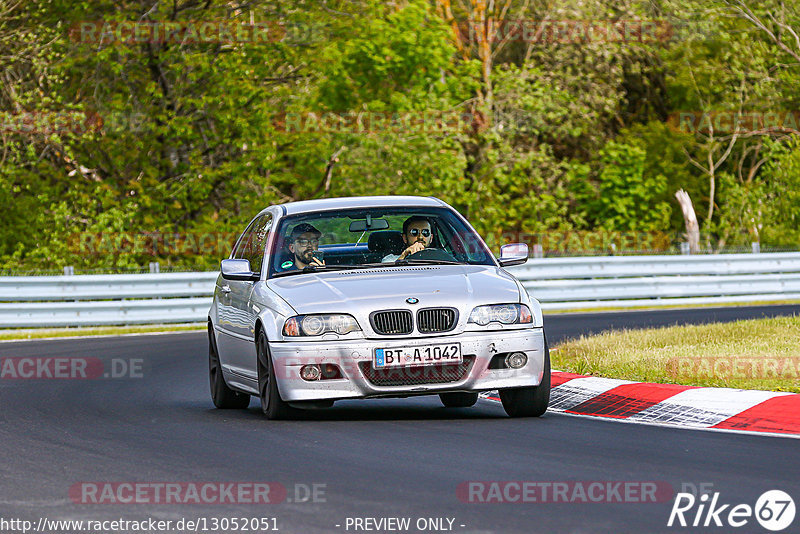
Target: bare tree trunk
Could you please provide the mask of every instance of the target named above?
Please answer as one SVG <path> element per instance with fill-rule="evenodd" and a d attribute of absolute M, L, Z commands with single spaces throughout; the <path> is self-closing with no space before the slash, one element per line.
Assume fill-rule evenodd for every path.
<path fill-rule="evenodd" d="M 699 226 L 691 198 L 688 193 L 681 189 L 674 193 L 682 209 L 686 229 L 686 233 L 689 244 L 690 251 L 693 255 L 699 253 Z"/>

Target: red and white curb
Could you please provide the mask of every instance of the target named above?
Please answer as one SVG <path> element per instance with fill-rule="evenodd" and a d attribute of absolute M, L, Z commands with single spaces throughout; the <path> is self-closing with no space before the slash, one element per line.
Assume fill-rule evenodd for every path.
<path fill-rule="evenodd" d="M 551 395 L 548 411 L 577 415 L 600 417 L 642 424 L 777 435 L 800 438 L 800 394 L 780 392 L 687 386 L 670 384 L 646 383 L 586 376 L 570 373 L 553 371 L 551 381 Z M 485 398 L 499 400 L 495 391 Z"/>

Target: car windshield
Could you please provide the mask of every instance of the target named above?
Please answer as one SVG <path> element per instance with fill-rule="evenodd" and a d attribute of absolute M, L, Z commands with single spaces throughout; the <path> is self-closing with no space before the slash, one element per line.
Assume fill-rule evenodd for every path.
<path fill-rule="evenodd" d="M 379 265 L 387 266 L 413 264 L 452 264 L 495 265 L 492 255 L 478 235 L 452 210 L 445 208 L 378 208 L 343 210 L 308 213 L 284 218 L 279 225 L 270 255 L 270 277 L 325 270 L 353 269 Z"/>

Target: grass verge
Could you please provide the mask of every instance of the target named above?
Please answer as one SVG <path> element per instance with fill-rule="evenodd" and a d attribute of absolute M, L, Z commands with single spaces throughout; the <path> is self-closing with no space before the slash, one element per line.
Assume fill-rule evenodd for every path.
<path fill-rule="evenodd" d="M 674 383 L 687 385 L 796 392 L 800 394 L 800 316 L 794 316 L 701 325 L 693 325 L 637 330 L 614 331 L 568 341 L 555 346 L 552 351 L 553 367 L 568 372 L 645 382 Z"/>
<path fill-rule="evenodd" d="M 99 336 L 167 332 L 193 331 L 206 330 L 206 324 L 172 324 L 129 326 L 87 327 L 54 328 L 44 329 L 0 330 L 0 341 L 71 337 L 86 336 Z"/>
<path fill-rule="evenodd" d="M 548 315 L 578 313 L 592 313 L 626 311 L 663 310 L 706 308 L 750 307 L 758 306 L 777 305 L 793 305 L 800 304 L 800 300 L 774 300 L 771 301 L 733 302 L 729 303 L 723 302 L 717 303 L 695 304 L 653 305 L 647 305 L 623 307 L 622 306 L 594 307 L 557 310 L 548 309 L 544 309 L 543 314 Z"/>

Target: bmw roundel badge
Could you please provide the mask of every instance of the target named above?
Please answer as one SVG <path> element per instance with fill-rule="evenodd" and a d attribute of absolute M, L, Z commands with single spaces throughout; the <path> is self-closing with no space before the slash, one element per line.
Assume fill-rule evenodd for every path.
<path fill-rule="evenodd" d="M 417 304 L 419 301 L 420 300 L 414 297 L 410 297 L 406 299 L 406 302 L 409 304 Z"/>

